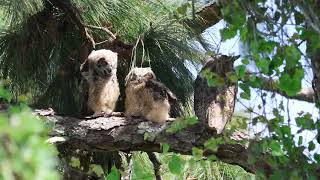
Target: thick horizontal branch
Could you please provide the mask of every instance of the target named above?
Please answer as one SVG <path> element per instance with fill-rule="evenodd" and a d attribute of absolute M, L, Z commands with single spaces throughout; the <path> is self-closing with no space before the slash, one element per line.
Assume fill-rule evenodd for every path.
<path fill-rule="evenodd" d="M 92 151 L 96 150 L 109 151 L 134 151 L 157 152 L 162 152 L 161 147 L 161 143 L 168 143 L 170 146 L 170 151 L 185 154 L 192 154 L 192 148 L 197 147 L 201 148 L 206 140 L 212 137 L 220 137 L 213 131 L 208 129 L 204 129 L 205 126 L 199 124 L 185 129 L 174 134 L 167 133 L 166 130 L 171 125 L 172 121 L 168 121 L 162 125 L 150 122 L 140 119 L 130 119 L 118 116 L 107 117 L 101 117 L 94 119 L 81 119 L 74 117 L 67 117 L 55 115 L 50 115 L 44 111 L 37 111 L 37 114 L 45 115 L 47 119 L 55 124 L 54 128 L 51 135 L 55 142 L 64 141 L 63 146 L 74 149 L 82 149 Z M 248 150 L 243 146 L 239 144 L 224 144 L 219 146 L 217 152 L 206 152 L 206 155 L 215 155 L 222 161 L 232 164 L 238 165 L 250 172 L 254 172 L 256 168 L 247 164 L 248 154 Z"/>

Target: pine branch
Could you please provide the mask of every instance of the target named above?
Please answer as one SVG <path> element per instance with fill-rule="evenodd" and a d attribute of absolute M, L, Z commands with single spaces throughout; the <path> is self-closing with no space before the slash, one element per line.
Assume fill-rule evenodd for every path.
<path fill-rule="evenodd" d="M 100 30 L 104 31 L 111 36 L 111 37 L 114 41 L 116 39 L 116 35 L 111 32 L 108 28 L 95 26 L 91 25 L 83 25 L 88 28 Z"/>
<path fill-rule="evenodd" d="M 185 154 L 192 155 L 192 147 L 203 147 L 205 141 L 213 137 L 222 137 L 222 135 L 217 135 L 214 131 L 207 129 L 200 123 L 173 134 L 167 133 L 166 129 L 170 127 L 172 121 L 168 121 L 163 125 L 158 124 L 146 121 L 142 119 L 128 119 L 124 117 L 110 116 L 112 117 L 101 117 L 94 119 L 86 119 L 67 116 L 52 115 L 51 111 L 39 110 L 35 113 L 44 115 L 49 122 L 54 122 L 55 125 L 50 136 L 65 137 L 66 141 L 62 144 L 69 149 L 81 149 L 91 151 L 97 150 L 102 151 L 134 151 L 157 152 L 162 152 L 160 143 L 167 142 L 170 146 L 170 151 Z M 219 145 L 217 152 L 206 151 L 205 156 L 215 155 L 220 160 L 227 163 L 239 165 L 249 172 L 255 172 L 256 169 L 261 167 L 252 166 L 248 162 L 249 151 L 246 147 L 240 144 L 226 144 Z M 146 134 L 148 134 L 148 138 L 145 138 Z"/>
<path fill-rule="evenodd" d="M 80 32 L 81 37 L 84 39 L 89 46 L 89 52 L 90 52 L 94 49 L 97 44 L 96 45 L 94 38 L 89 34 L 88 29 L 88 28 L 101 30 L 106 32 L 107 34 L 111 36 L 111 39 L 106 40 L 108 41 L 112 41 L 116 39 L 116 37 L 108 28 L 95 26 L 91 25 L 87 25 L 84 23 L 80 13 L 78 9 L 73 5 L 72 4 L 70 0 L 56 0 L 51 2 L 56 6 L 63 10 L 66 14 L 68 14 L 73 22 L 78 28 Z M 102 42 L 98 43 L 98 44 L 102 44 L 100 43 Z"/>
<path fill-rule="evenodd" d="M 52 1 L 52 4 L 57 7 L 64 11 L 67 15 L 68 14 L 73 22 L 79 29 L 81 37 L 86 40 L 86 44 L 87 43 L 91 46 L 89 47 L 91 50 L 95 49 L 95 42 L 88 32 L 87 28 L 85 27 L 79 11 L 76 7 L 73 6 L 70 0 L 54 0 L 56 1 Z"/>

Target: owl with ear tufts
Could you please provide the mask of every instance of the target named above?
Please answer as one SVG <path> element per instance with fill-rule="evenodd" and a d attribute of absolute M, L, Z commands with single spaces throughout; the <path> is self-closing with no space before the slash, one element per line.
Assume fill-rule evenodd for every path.
<path fill-rule="evenodd" d="M 133 68 L 126 77 L 125 82 L 125 92 L 126 96 L 125 103 L 125 115 L 129 117 L 133 117 L 135 116 L 142 117 L 150 121 L 158 123 L 163 123 L 170 118 L 170 112 L 171 104 L 178 101 L 175 96 L 164 84 L 156 80 L 155 73 L 149 68 Z"/>
<path fill-rule="evenodd" d="M 115 108 L 119 95 L 120 95 L 119 86 L 116 73 L 117 73 L 117 60 L 118 58 L 117 53 L 104 49 L 100 49 L 102 50 L 93 51 L 90 53 L 86 61 L 88 68 L 88 72 L 82 74 L 87 81 L 89 87 L 88 92 L 88 98 L 87 105 L 89 109 L 94 112 L 94 115 L 98 115 L 102 113 L 109 114 L 113 112 Z"/>
<path fill-rule="evenodd" d="M 194 109 L 195 113 L 199 119 L 208 124 L 209 127 L 215 129 L 219 135 L 221 134 L 231 119 L 235 108 L 236 97 L 237 93 L 237 82 L 232 82 L 228 76 L 230 74 L 234 73 L 233 65 L 235 60 L 239 58 L 239 56 L 231 57 L 224 55 L 217 55 L 208 59 L 208 61 L 204 65 L 200 73 L 197 77 L 195 81 L 194 104 Z M 224 81 L 221 85 L 213 86 L 209 86 L 207 77 L 203 76 L 204 72 L 214 73 L 218 77 Z"/>

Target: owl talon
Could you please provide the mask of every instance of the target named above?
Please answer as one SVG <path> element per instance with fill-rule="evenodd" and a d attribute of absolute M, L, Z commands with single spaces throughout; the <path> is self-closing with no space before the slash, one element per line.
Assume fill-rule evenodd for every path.
<path fill-rule="evenodd" d="M 129 120 L 140 119 L 145 119 L 141 116 L 133 116 L 129 115 L 131 116 L 127 116 L 125 117 Z"/>
<path fill-rule="evenodd" d="M 111 115 L 112 117 L 112 113 L 103 113 L 103 117 L 106 118 L 110 117 Z"/>
<path fill-rule="evenodd" d="M 100 117 L 104 117 L 104 113 L 102 112 L 103 113 L 92 114 L 94 115 L 83 117 L 86 119 L 95 119 Z"/>
<path fill-rule="evenodd" d="M 111 116 L 120 117 L 126 116 L 124 114 L 124 112 L 113 112 L 112 111 Z"/>

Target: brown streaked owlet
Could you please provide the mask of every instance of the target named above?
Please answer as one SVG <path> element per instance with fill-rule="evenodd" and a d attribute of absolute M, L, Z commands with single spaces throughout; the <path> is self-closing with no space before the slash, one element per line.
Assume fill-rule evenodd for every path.
<path fill-rule="evenodd" d="M 150 121 L 158 123 L 163 123 L 169 119 L 170 107 L 170 102 L 176 100 L 175 95 L 163 84 L 157 80 L 155 75 L 151 68 L 133 68 L 129 73 L 126 78 L 125 83 L 125 91 L 126 95 L 125 104 L 125 115 L 129 117 L 136 116 L 140 116 Z"/>

